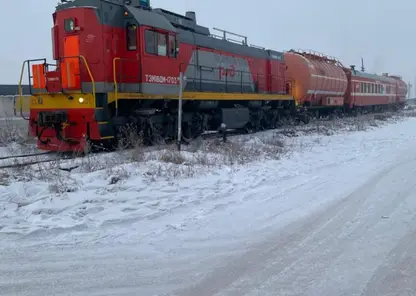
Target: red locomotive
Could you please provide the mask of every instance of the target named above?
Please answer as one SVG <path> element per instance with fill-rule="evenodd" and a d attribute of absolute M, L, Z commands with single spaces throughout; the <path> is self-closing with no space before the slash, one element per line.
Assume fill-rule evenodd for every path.
<path fill-rule="evenodd" d="M 48 64 L 45 59 L 25 61 L 29 68 L 31 99 L 29 126 L 31 133 L 38 138 L 39 149 L 67 151 L 86 150 L 89 142 L 113 145 L 122 137 L 123 126 L 132 126 L 150 142 L 176 138 L 179 85 L 179 76 L 182 72 L 186 78 L 183 85 L 183 117 L 182 128 L 185 138 L 190 138 L 209 130 L 216 130 L 223 124 L 230 129 L 256 130 L 276 127 L 283 117 L 293 116 L 307 123 L 305 110 L 314 108 L 337 109 L 402 103 L 407 91 L 400 77 L 371 76 L 344 67 L 334 59 L 321 55 L 293 51 L 286 53 L 249 45 L 246 37 L 217 29 L 222 36 L 212 35 L 209 29 L 198 24 L 194 11 L 181 15 L 161 9 L 152 9 L 148 0 L 76 0 L 60 2 L 53 16 L 54 25 L 52 29 L 53 57 L 57 64 Z M 362 92 L 356 89 L 357 80 L 365 86 Z M 375 90 L 383 92 L 367 92 L 367 85 L 371 85 L 368 91 Z"/>

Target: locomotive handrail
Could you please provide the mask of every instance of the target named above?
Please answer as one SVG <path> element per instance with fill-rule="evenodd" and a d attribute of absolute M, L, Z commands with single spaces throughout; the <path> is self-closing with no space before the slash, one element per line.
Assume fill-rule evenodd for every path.
<path fill-rule="evenodd" d="M 80 55 L 76 56 L 65 56 L 60 58 L 61 61 L 66 59 L 73 58 L 77 58 L 83 60 L 84 63 L 88 74 L 92 84 L 92 89 L 94 102 L 95 102 L 96 96 L 96 90 L 95 81 L 92 74 L 91 70 L 88 63 L 86 59 L 83 55 Z M 62 75 L 62 69 L 60 72 L 60 75 Z M 81 85 L 81 92 L 82 90 L 82 83 Z M 62 76 L 60 79 L 62 80 Z"/>
<path fill-rule="evenodd" d="M 140 61 L 138 60 L 126 58 L 119 57 L 115 57 L 113 60 L 113 72 L 114 92 L 115 105 L 116 111 L 116 116 L 118 113 L 118 104 L 119 96 L 118 98 L 119 90 L 119 84 L 117 80 L 118 75 L 117 74 L 117 61 L 120 61 L 120 71 L 119 76 L 120 84 L 122 84 L 124 80 L 125 76 L 123 76 L 123 62 L 129 62 L 138 63 L 138 65 L 137 69 L 141 70 Z M 136 79 L 137 77 L 137 83 L 140 83 L 141 76 L 141 72 L 139 71 L 136 78 L 135 74 L 134 76 L 127 76 L 127 78 L 132 78 Z"/>
<path fill-rule="evenodd" d="M 119 57 L 115 57 L 113 60 L 113 74 L 114 86 L 115 110 L 116 114 L 114 115 L 118 116 L 118 91 L 117 76 L 116 65 L 117 60 L 121 60 L 121 58 Z"/>
<path fill-rule="evenodd" d="M 92 82 L 93 93 L 94 105 L 96 101 L 96 94 L 95 81 L 94 79 L 91 71 L 87 61 L 85 57 L 82 55 L 78 56 L 84 61 L 87 71 L 90 77 L 91 82 Z"/>
<path fill-rule="evenodd" d="M 284 89 L 286 88 L 287 78 L 279 75 L 274 75 L 262 73 L 253 73 L 249 71 L 241 70 L 235 70 L 234 75 L 240 76 L 239 81 L 235 80 L 231 81 L 229 79 L 228 74 L 224 73 L 224 77 L 225 81 L 220 78 L 208 77 L 203 77 L 203 73 L 212 73 L 212 75 L 216 75 L 218 73 L 215 71 L 228 70 L 221 67 L 216 67 L 194 64 L 188 64 L 188 67 L 192 67 L 198 70 L 199 75 L 187 79 L 195 84 L 193 86 L 193 91 L 204 91 L 203 83 L 210 82 L 224 81 L 225 92 L 234 92 L 244 93 L 244 87 L 252 86 L 252 82 L 246 80 L 244 77 L 248 78 L 254 76 L 255 78 L 253 82 L 255 86 L 254 93 L 260 93 L 260 89 L 266 89 L 272 85 L 277 86 L 278 91 L 273 93 L 284 93 Z M 229 86 L 239 86 L 241 90 L 237 91 L 230 91 Z M 290 89 L 288 93 L 292 93 L 292 89 Z M 180 69 L 183 63 L 180 64 Z"/>
<path fill-rule="evenodd" d="M 43 58 L 41 59 L 25 60 L 22 65 L 20 77 L 18 86 L 18 90 L 20 109 L 20 115 L 23 119 L 28 120 L 30 119 L 23 116 L 23 108 L 22 97 L 23 95 L 22 84 L 25 66 L 27 62 L 28 66 L 29 80 L 29 86 L 30 94 L 32 94 L 30 78 L 30 62 L 43 61 L 46 65 L 46 58 Z"/>
<path fill-rule="evenodd" d="M 25 64 L 29 61 L 25 60 L 22 65 L 20 78 L 18 86 L 19 103 L 20 105 L 20 114 L 23 119 L 28 120 L 30 119 L 23 116 L 22 92 L 22 83 L 24 72 Z M 30 84 L 30 81 L 29 82 Z"/>
<path fill-rule="evenodd" d="M 233 70 L 232 77 L 229 77 L 228 69 L 221 67 L 216 67 L 194 64 L 189 64 L 186 66 L 198 69 L 198 76 L 187 78 L 192 84 L 192 91 L 208 91 L 204 86 L 205 83 L 222 81 L 225 93 L 244 93 L 246 89 L 254 84 L 254 88 L 252 92 L 257 93 L 261 93 L 264 91 L 270 92 L 272 94 L 287 94 L 291 95 L 293 91 L 294 81 L 288 81 L 287 77 L 283 77 L 277 74 L 276 75 L 263 73 L 254 73 L 244 70 Z M 119 72 L 122 61 L 131 61 L 120 57 L 115 57 L 113 60 L 113 74 L 114 92 L 115 110 L 118 115 L 118 103 L 120 90 L 119 89 L 124 80 L 120 81 Z M 178 68 L 179 73 L 184 71 L 185 63 L 181 62 Z M 254 76 L 254 81 L 249 81 L 250 77 Z M 215 77 L 215 75 L 219 75 L 220 70 L 222 77 Z M 206 76 L 203 73 L 213 73 Z M 119 66 L 116 61 L 121 61 Z M 123 74 L 123 69 L 120 70 Z M 272 91 L 272 86 L 274 90 Z"/>

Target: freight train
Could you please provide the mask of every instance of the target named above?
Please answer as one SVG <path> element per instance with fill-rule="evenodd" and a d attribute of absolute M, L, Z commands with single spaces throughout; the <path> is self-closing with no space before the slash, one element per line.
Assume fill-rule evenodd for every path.
<path fill-rule="evenodd" d="M 183 103 L 182 129 L 184 138 L 189 139 L 210 130 L 217 130 L 221 127 L 249 131 L 274 128 L 289 117 L 307 123 L 311 114 L 334 112 L 359 112 L 366 109 L 376 110 L 403 104 L 407 92 L 406 85 L 400 77 L 385 75 L 378 76 L 345 67 L 336 59 L 317 53 L 293 50 L 282 52 L 248 44 L 247 37 L 216 29 L 221 35 L 212 34 L 208 28 L 197 23 L 195 11 L 182 15 L 162 9 L 152 9 L 149 0 L 62 0 L 57 6 L 53 15 L 52 42 L 54 64 L 47 63 L 46 59 L 28 60 L 23 63 L 20 85 L 26 65 L 28 69 L 31 95 L 29 125 L 29 132 L 37 138 L 39 148 L 45 150 L 74 151 L 86 151 L 90 143 L 113 146 L 127 135 L 123 132 L 127 126 L 132 127 L 151 143 L 176 138 L 179 93 L 182 93 Z M 182 72 L 184 79 L 179 79 Z"/>

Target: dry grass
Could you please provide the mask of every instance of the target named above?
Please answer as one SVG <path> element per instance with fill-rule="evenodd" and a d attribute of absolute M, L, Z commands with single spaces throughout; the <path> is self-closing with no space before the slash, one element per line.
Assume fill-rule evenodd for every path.
<path fill-rule="evenodd" d="M 178 165 L 184 164 L 187 160 L 186 159 L 180 152 L 181 151 L 171 150 L 164 150 L 160 156 L 159 159 L 161 162 L 170 163 Z"/>
<path fill-rule="evenodd" d="M 16 121 L 11 118 L 1 118 L 5 120 L 0 120 L 0 146 L 7 146 L 7 145 L 12 143 L 23 144 L 27 144 L 30 139 L 28 136 L 27 132 L 23 132 L 28 130 L 26 126 L 22 126 L 16 123 Z"/>
<path fill-rule="evenodd" d="M 409 106 L 409 108 L 407 108 L 407 110 L 402 111 L 399 116 L 406 118 L 412 118 L 416 117 L 416 106 Z"/>
<path fill-rule="evenodd" d="M 110 176 L 109 177 L 108 180 L 108 184 L 110 185 L 114 185 L 120 182 L 121 181 L 128 179 L 130 176 L 131 175 L 129 171 L 127 170 L 122 166 L 118 166 L 114 167 L 113 166 L 106 169 L 106 175 Z"/>
<path fill-rule="evenodd" d="M 197 141 L 191 144 L 186 151 L 178 151 L 173 147 L 163 150 L 158 156 L 153 158 L 155 162 L 144 175 L 150 181 L 154 181 L 160 178 L 171 180 L 180 177 L 191 177 L 197 174 L 201 174 L 211 168 L 219 169 L 223 166 L 231 166 L 247 164 L 256 160 L 267 157 L 277 159 L 282 156 L 284 149 L 284 145 L 283 141 L 277 138 L 271 138 L 267 140 L 267 146 L 263 142 L 259 145 L 249 142 L 240 142 L 228 140 L 225 144 L 217 140 Z"/>
<path fill-rule="evenodd" d="M 125 168 L 124 164 L 133 163 L 144 168 L 143 163 L 149 165 L 144 173 L 145 180 L 154 181 L 160 178 L 171 179 L 183 177 L 191 177 L 205 172 L 209 169 L 218 169 L 224 166 L 244 165 L 256 161 L 267 159 L 279 159 L 291 152 L 294 148 L 307 149 L 301 141 L 295 141 L 299 147 L 289 147 L 284 139 L 288 137 L 295 137 L 305 134 L 332 135 L 342 131 L 363 131 L 406 117 L 416 117 L 416 108 L 405 112 L 370 115 L 370 114 L 357 117 L 340 118 L 330 121 L 314 121 L 310 125 L 297 127 L 290 127 L 274 132 L 266 132 L 264 137 L 256 135 L 231 138 L 225 143 L 218 139 L 212 140 L 197 139 L 187 146 L 183 146 L 184 151 L 178 152 L 175 146 L 144 147 L 142 137 L 131 130 L 129 132 L 126 141 L 119 147 L 119 151 L 127 146 L 133 149 L 107 154 L 89 154 L 82 158 L 70 161 L 57 160 L 49 163 L 44 163 L 33 166 L 31 171 L 24 167 L 17 167 L 0 174 L 0 184 L 7 184 L 11 177 L 19 176 L 20 180 L 43 180 L 49 183 L 49 192 L 58 194 L 77 191 L 79 187 L 71 176 L 71 172 L 62 170 L 63 162 L 68 166 L 77 166 L 77 172 L 87 173 L 105 169 L 109 185 L 114 185 L 129 178 L 133 173 Z M 319 142 L 319 137 L 315 140 Z"/>

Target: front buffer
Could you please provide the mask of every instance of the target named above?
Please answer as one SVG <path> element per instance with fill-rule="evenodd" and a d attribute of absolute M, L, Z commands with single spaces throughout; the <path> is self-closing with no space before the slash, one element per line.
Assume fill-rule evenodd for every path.
<path fill-rule="evenodd" d="M 99 130 L 99 123 L 95 119 L 95 102 L 91 96 L 79 95 L 73 95 L 69 96 L 63 95 L 45 95 L 41 96 L 33 96 L 31 102 L 29 125 L 29 131 L 30 135 L 36 138 L 38 148 L 42 150 L 65 152 L 85 152 L 89 150 L 89 141 L 98 141 L 102 140 Z"/>

